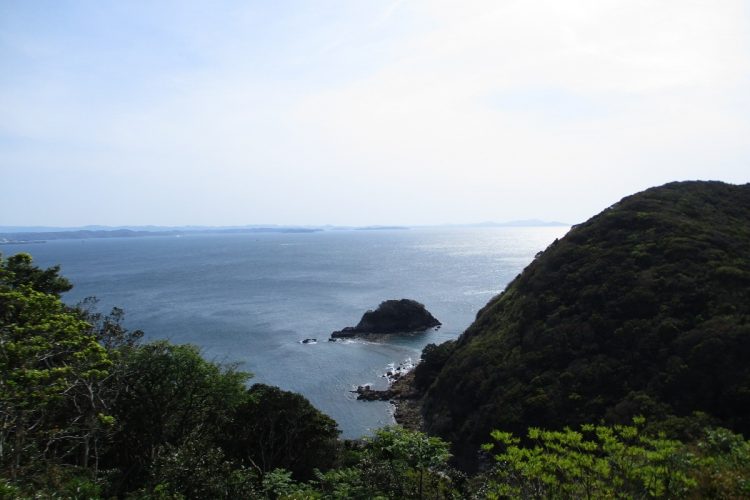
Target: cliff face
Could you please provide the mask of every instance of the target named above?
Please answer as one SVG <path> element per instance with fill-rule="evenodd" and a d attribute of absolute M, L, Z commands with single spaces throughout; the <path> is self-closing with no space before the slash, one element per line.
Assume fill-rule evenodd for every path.
<path fill-rule="evenodd" d="M 421 303 L 408 299 L 383 301 L 376 310 L 367 311 L 355 327 L 347 327 L 340 331 L 333 332 L 331 338 L 350 337 L 362 334 L 378 334 L 401 333 L 423 331 L 441 324 Z"/>
<path fill-rule="evenodd" d="M 415 374 L 418 384 L 426 391 L 422 409 L 428 430 L 452 441 L 459 461 L 470 466 L 478 445 L 487 441 L 491 429 L 498 428 L 523 433 L 528 426 L 559 427 L 597 421 L 625 422 L 638 413 L 657 420 L 701 411 L 710 414 L 720 424 L 745 433 L 750 432 L 750 229 L 750 184 L 736 186 L 715 182 L 683 182 L 653 188 L 626 198 L 574 229 L 543 252 L 505 290 L 486 305 L 466 332 L 454 343 L 427 349 Z"/>

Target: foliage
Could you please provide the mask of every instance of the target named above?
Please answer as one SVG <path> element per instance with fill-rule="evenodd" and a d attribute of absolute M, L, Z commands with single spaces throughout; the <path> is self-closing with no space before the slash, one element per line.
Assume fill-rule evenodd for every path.
<path fill-rule="evenodd" d="M 0 290 L 0 466 L 7 469 L 12 477 L 17 477 L 21 468 L 50 457 L 63 458 L 76 454 L 85 467 L 93 451 L 91 444 L 98 432 L 110 422 L 96 390 L 98 382 L 107 377 L 111 363 L 105 350 L 88 331 L 89 325 L 76 314 L 64 306 L 57 295 L 37 290 L 56 282 L 56 271 L 29 269 L 25 253 L 22 259 L 10 258 L 3 270 Z M 30 281 L 23 283 L 22 278 Z"/>
<path fill-rule="evenodd" d="M 697 456 L 696 467 L 692 475 L 697 480 L 696 496 L 702 498 L 750 498 L 750 443 L 741 436 L 726 429 L 719 428 L 707 430 L 704 437 L 688 447 Z"/>
<path fill-rule="evenodd" d="M 325 472 L 316 470 L 312 479 L 305 483 L 294 480 L 290 471 L 278 468 L 263 475 L 262 489 L 269 498 L 313 498 L 349 500 L 428 498 L 457 498 L 452 480 L 455 475 L 448 465 L 448 444 L 438 438 L 430 437 L 422 433 L 395 426 L 381 429 L 363 442 L 359 457 L 354 464 L 331 469 Z"/>
<path fill-rule="evenodd" d="M 92 470 L 81 467 L 72 467 L 59 464 L 49 463 L 45 467 L 25 476 L 22 481 L 8 481 L 0 477 L 0 499 L 5 500 L 36 499 L 58 499 L 87 500 L 101 498 L 102 490 L 102 481 L 96 478 Z"/>
<path fill-rule="evenodd" d="M 72 284 L 65 278 L 59 275 L 60 267 L 56 266 L 45 269 L 41 269 L 34 265 L 31 255 L 23 252 L 10 257 L 5 261 L 0 254 L 0 286 L 12 289 L 23 287 L 29 287 L 41 293 L 58 296 L 72 288 Z"/>
<path fill-rule="evenodd" d="M 468 330 L 440 357 L 437 350 L 424 354 L 430 365 L 420 383 L 426 389 L 423 410 L 428 430 L 451 441 L 459 463 L 465 467 L 476 466 L 476 449 L 494 427 L 522 434 L 529 425 L 554 429 L 600 421 L 627 424 L 634 415 L 645 414 L 651 423 L 704 411 L 720 425 L 747 434 L 750 430 L 750 363 L 750 189 L 750 185 L 734 186 L 716 182 L 683 182 L 654 188 L 626 198 L 579 226 L 541 253 L 503 292 L 484 307 Z"/>
<path fill-rule="evenodd" d="M 364 481 L 362 468 L 358 467 L 341 467 L 332 469 L 323 474 L 317 470 L 315 480 L 313 483 L 315 488 L 323 498 L 339 500 L 360 499 L 368 499 L 377 497 Z"/>
<path fill-rule="evenodd" d="M 635 425 L 583 425 L 578 432 L 567 428 L 561 431 L 551 431 L 532 428 L 528 429 L 526 444 L 509 432 L 492 431 L 494 442 L 483 446 L 484 450 L 494 454 L 495 466 L 475 492 L 480 496 L 491 498 L 646 498 L 746 498 L 750 492 L 750 444 L 741 436 L 721 428 L 705 428 L 700 439 L 687 444 L 648 433 L 643 427 L 643 419 L 635 418 Z"/>
<path fill-rule="evenodd" d="M 212 443 L 200 437 L 191 437 L 178 446 L 168 445 L 161 447 L 150 469 L 149 487 L 144 490 L 145 496 L 157 494 L 162 496 L 192 498 L 230 499 L 258 497 L 256 486 L 258 481 L 255 472 L 226 460 L 223 450 L 217 447 L 213 447 Z"/>
<path fill-rule="evenodd" d="M 301 395 L 263 384 L 254 384 L 247 392 L 241 403 L 237 406 L 223 436 L 222 445 L 233 459 L 256 466 L 264 473 L 280 468 L 290 470 L 298 480 L 312 478 L 314 468 L 328 469 L 336 459 L 338 430 L 336 422 L 316 409 Z"/>
<path fill-rule="evenodd" d="M 322 498 L 322 495 L 313 488 L 313 486 L 293 480 L 291 472 L 283 469 L 275 469 L 263 475 L 262 484 L 262 490 L 267 498 L 272 499 L 295 500 Z"/>
<path fill-rule="evenodd" d="M 95 297 L 88 297 L 76 305 L 75 310 L 90 326 L 89 332 L 96 337 L 97 341 L 106 349 L 110 356 L 125 355 L 138 345 L 144 334 L 142 330 L 129 330 L 123 326 L 125 312 L 121 308 L 113 307 L 108 315 L 98 311 L 99 300 Z"/>
<path fill-rule="evenodd" d="M 507 432 L 493 431 L 492 436 L 496 443 L 484 445 L 486 451 L 495 450 L 495 480 L 486 487 L 487 497 L 560 498 L 600 498 L 622 496 L 633 498 L 651 497 L 660 498 L 683 498 L 697 483 L 687 475 L 695 459 L 684 452 L 681 442 L 643 435 L 637 426 L 583 425 L 580 430 L 549 431 L 531 428 L 527 431 L 531 446 L 520 446 L 520 440 Z"/>
<path fill-rule="evenodd" d="M 425 346 L 422 352 L 420 363 L 414 368 L 414 383 L 417 389 L 422 391 L 426 390 L 435 379 L 455 349 L 455 341 L 450 340 L 438 345 L 432 343 Z"/>
<path fill-rule="evenodd" d="M 112 437 L 112 445 L 103 460 L 106 466 L 123 470 L 122 487 L 129 488 L 142 484 L 149 466 L 156 458 L 163 446 L 179 447 L 186 439 L 199 436 L 215 442 L 231 418 L 233 409 L 243 401 L 248 374 L 237 370 L 232 366 L 223 366 L 206 361 L 195 346 L 171 344 L 165 341 L 157 341 L 139 346 L 131 351 L 123 362 L 124 368 L 115 384 L 119 387 L 119 395 L 112 405 L 112 412 L 118 424 Z"/>
<path fill-rule="evenodd" d="M 439 438 L 427 436 L 423 433 L 406 429 L 398 426 L 382 428 L 375 432 L 374 437 L 367 440 L 366 451 L 359 465 L 362 479 L 371 491 L 377 491 L 389 498 L 446 498 L 451 488 L 450 470 L 447 463 L 450 457 L 447 443 Z"/>

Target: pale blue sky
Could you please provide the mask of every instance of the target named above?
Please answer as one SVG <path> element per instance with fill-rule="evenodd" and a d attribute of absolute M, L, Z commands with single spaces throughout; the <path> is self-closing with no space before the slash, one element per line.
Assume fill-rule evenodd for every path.
<path fill-rule="evenodd" d="M 417 1 L 199 2 L 177 1 L 0 1 L 0 225 L 249 224 L 435 224 L 535 218 L 580 222 L 627 194 L 672 180 L 715 179 L 736 183 L 750 182 L 750 10 L 746 1 L 502 1 Z"/>

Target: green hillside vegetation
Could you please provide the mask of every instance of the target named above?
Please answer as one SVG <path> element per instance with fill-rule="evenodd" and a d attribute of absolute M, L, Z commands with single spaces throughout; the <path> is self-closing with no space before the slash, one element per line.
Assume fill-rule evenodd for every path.
<path fill-rule="evenodd" d="M 428 431 L 450 440 L 462 466 L 473 467 L 477 449 L 493 428 L 525 435 L 528 426 L 554 429 L 598 422 L 629 423 L 635 415 L 646 415 L 651 425 L 679 438 L 690 438 L 697 421 L 716 423 L 747 435 L 750 430 L 750 194 L 750 185 L 735 186 L 717 182 L 686 182 L 663 185 L 626 198 L 571 231 L 540 254 L 509 286 L 478 313 L 476 320 L 458 340 L 442 346 L 428 346 L 415 375 L 418 387 L 426 390 L 423 411 Z M 690 417 L 702 411 L 703 417 Z"/>

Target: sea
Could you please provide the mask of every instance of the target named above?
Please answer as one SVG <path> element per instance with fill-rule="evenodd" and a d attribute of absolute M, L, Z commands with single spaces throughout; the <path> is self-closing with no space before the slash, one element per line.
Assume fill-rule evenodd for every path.
<path fill-rule="evenodd" d="M 473 321 L 478 311 L 528 265 L 537 253 L 568 231 L 567 227 L 452 227 L 374 230 L 330 230 L 306 233 L 198 234 L 105 239 L 56 240 L 35 244 L 3 245 L 0 250 L 5 256 L 28 251 L 39 266 L 61 265 L 62 273 L 75 285 L 62 299 L 71 305 L 89 296 L 99 297 L 101 311 L 116 306 L 125 310 L 127 328 L 144 330 L 146 340 L 162 339 L 198 345 L 206 358 L 219 363 L 234 363 L 253 374 L 250 383 L 266 383 L 303 394 L 319 409 L 336 420 L 344 438 L 358 438 L 393 422 L 393 407 L 386 401 L 358 402 L 354 390 L 361 384 L 383 389 L 388 383 L 386 372 L 417 363 L 423 346 L 457 338 Z M 363 313 L 387 299 L 417 299 L 442 323 L 442 327 L 427 332 L 328 342 L 330 332 L 357 324 Z"/>

